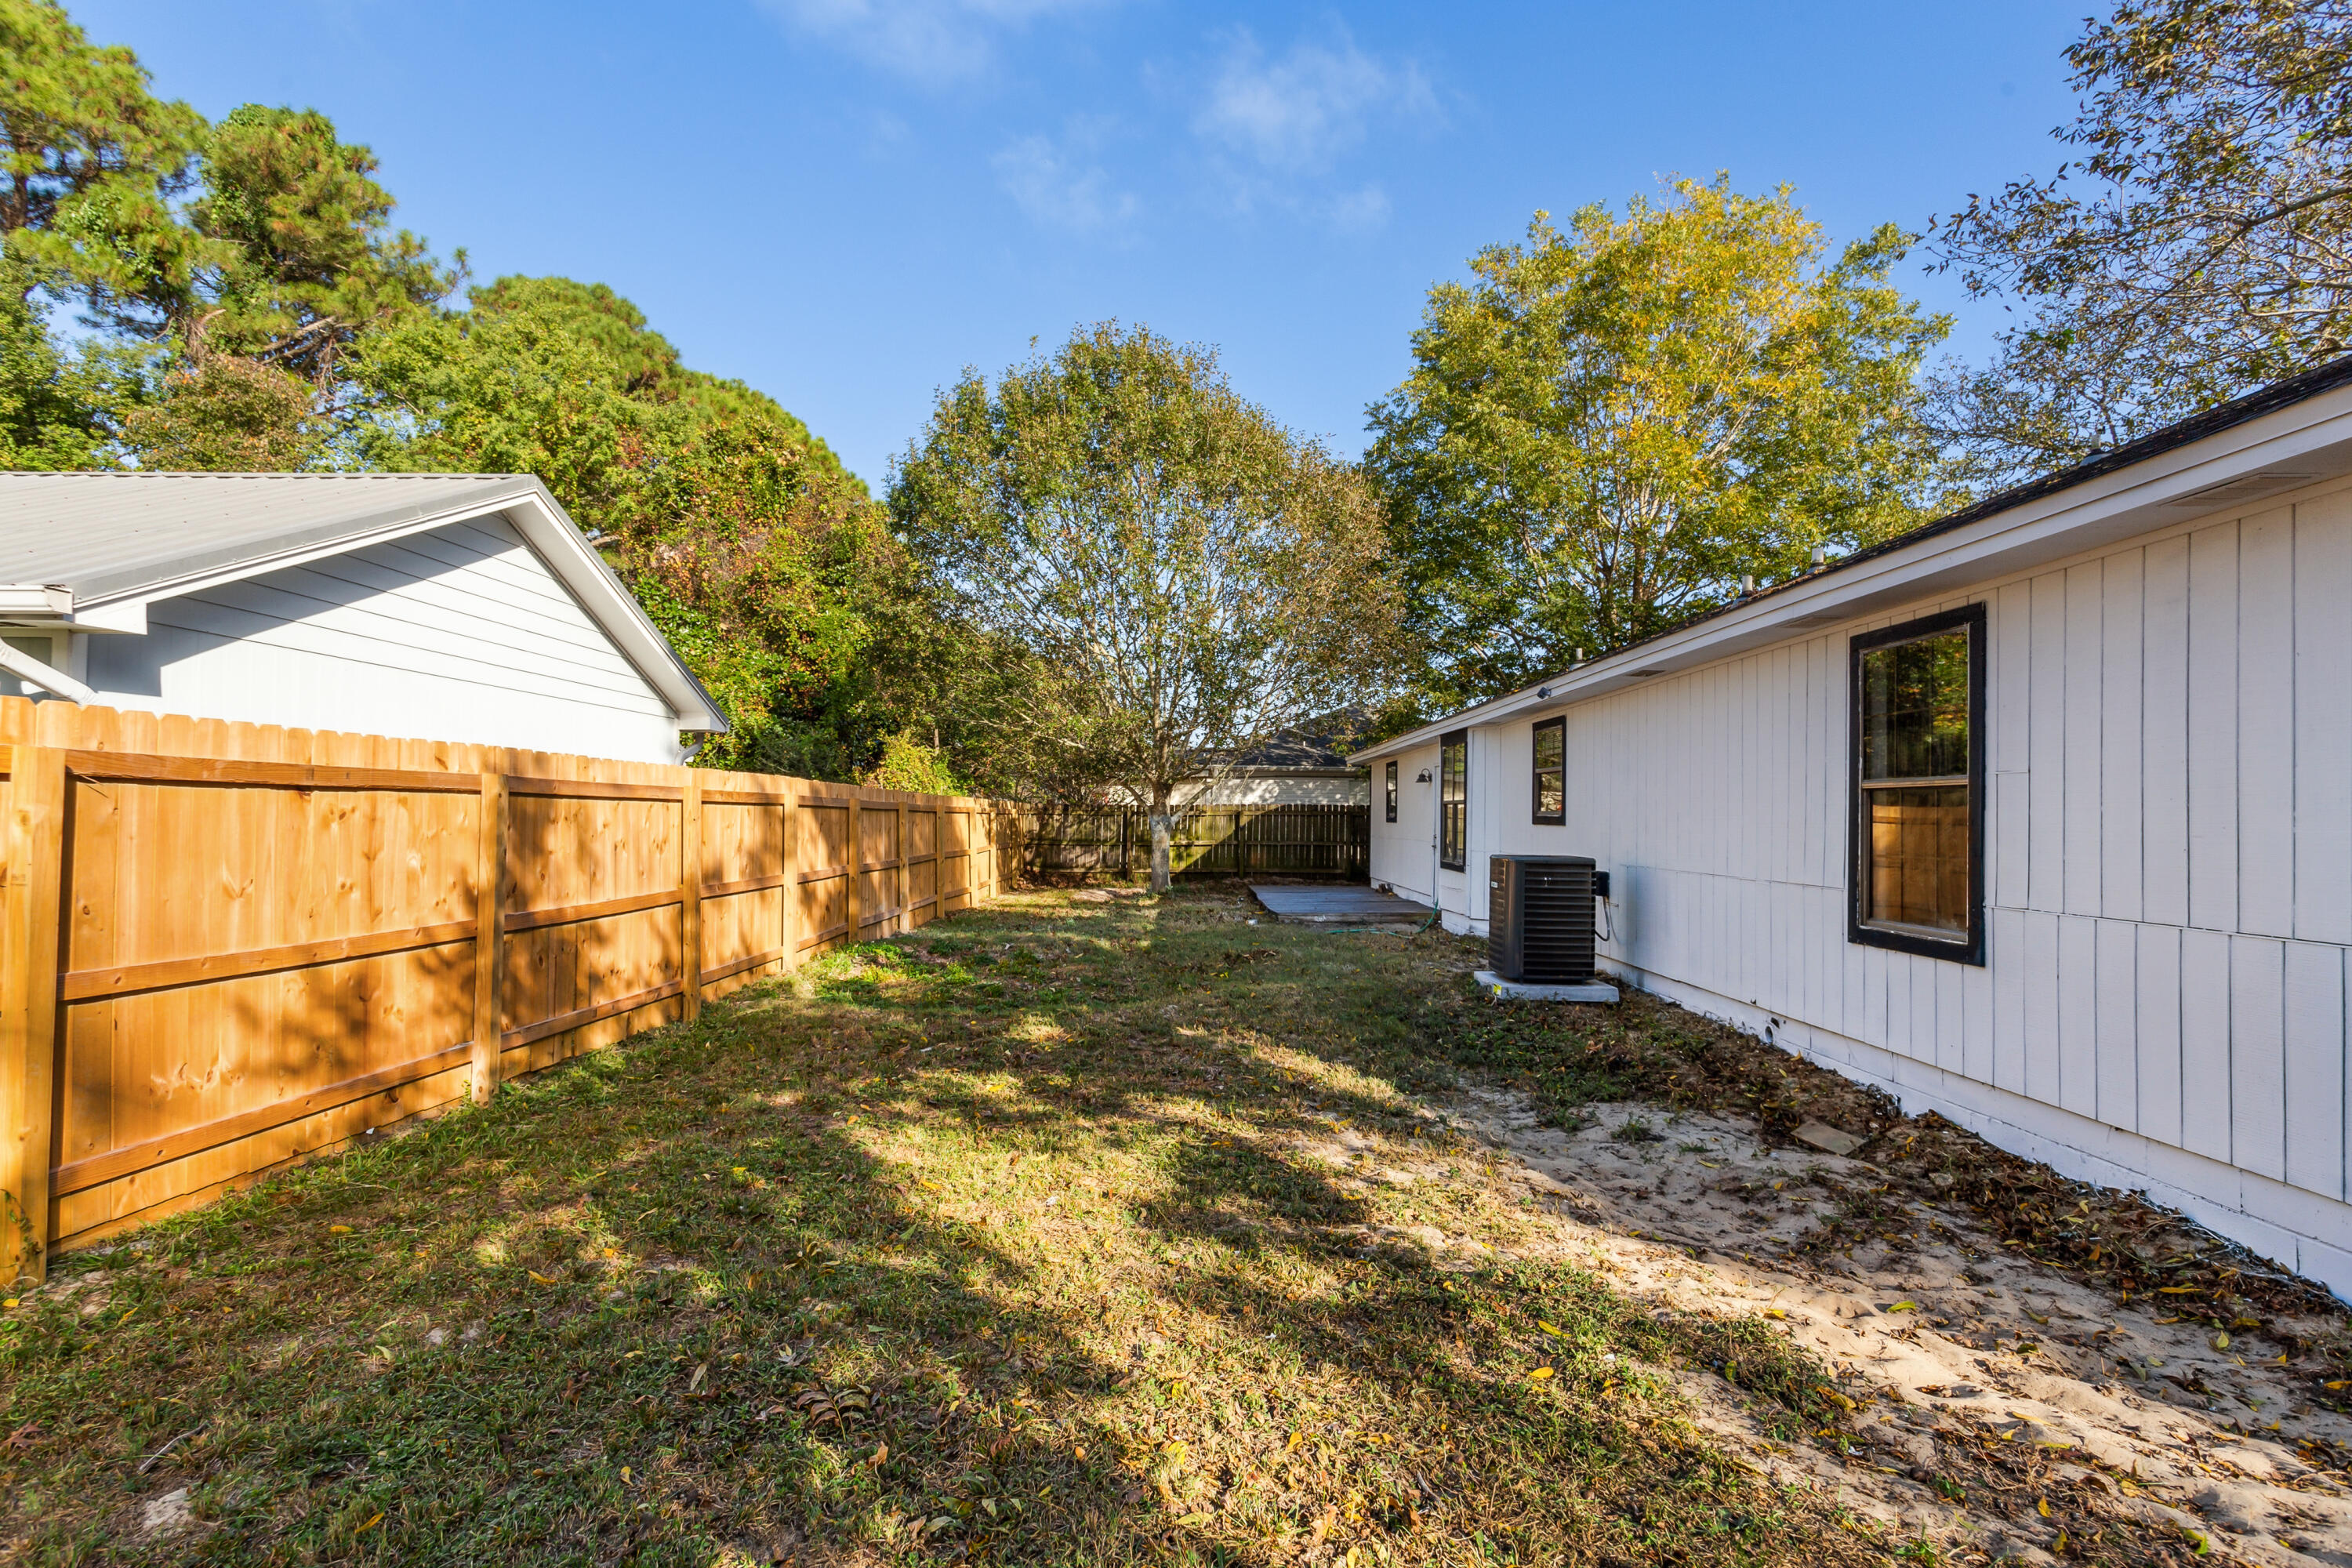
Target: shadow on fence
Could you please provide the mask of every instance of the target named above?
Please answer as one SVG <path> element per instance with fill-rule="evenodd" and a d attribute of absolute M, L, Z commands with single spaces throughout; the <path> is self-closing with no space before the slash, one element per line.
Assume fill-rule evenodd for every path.
<path fill-rule="evenodd" d="M 1370 806 L 1291 805 L 1276 806 L 1203 807 L 1180 811 L 1174 818 L 1171 842 L 1171 870 L 1179 877 L 1275 876 L 1365 881 L 1369 876 Z M 1076 806 L 1023 810 L 1018 814 L 1026 868 L 1033 873 L 1068 873 L 1130 877 L 1148 874 L 1150 858 L 1150 813 L 1141 807 Z"/>

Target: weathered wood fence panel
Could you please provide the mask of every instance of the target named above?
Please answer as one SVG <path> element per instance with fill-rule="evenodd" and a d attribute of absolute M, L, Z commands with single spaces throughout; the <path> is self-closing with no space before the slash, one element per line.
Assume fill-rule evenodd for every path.
<path fill-rule="evenodd" d="M 1175 876 L 1303 876 L 1360 880 L 1369 878 L 1370 806 L 1290 805 L 1275 806 L 1203 807 L 1179 811 L 1172 821 L 1171 868 Z M 1034 870 L 1139 875 L 1149 871 L 1150 850 L 1149 812 L 1142 808 L 1109 806 L 1022 808 L 1020 821 L 1026 864 Z"/>
<path fill-rule="evenodd" d="M 49 1254 L 201 1200 L 267 1169 L 698 1009 L 703 1001 L 834 945 L 918 926 L 994 894 L 1018 860 L 1018 823 L 1003 803 L 493 748 L 206 721 L 0 699 L 0 814 L 7 856 L 0 926 L 0 1275 L 44 1268 Z"/>

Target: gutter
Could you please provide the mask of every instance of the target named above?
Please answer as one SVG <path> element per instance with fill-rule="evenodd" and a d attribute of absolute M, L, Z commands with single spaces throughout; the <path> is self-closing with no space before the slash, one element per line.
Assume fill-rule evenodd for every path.
<path fill-rule="evenodd" d="M 97 703 L 99 694 L 92 689 L 56 669 L 48 664 L 4 643 L 0 643 L 0 669 L 49 691 L 56 696 L 81 704 Z"/>

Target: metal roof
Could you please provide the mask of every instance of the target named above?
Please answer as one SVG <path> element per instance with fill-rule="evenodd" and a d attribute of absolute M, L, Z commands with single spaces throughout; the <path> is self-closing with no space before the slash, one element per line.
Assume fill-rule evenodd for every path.
<path fill-rule="evenodd" d="M 100 472 L 0 472 L 0 603 L 40 619 L 126 630 L 144 629 L 142 604 L 467 518 L 501 513 L 669 705 L 684 731 L 723 731 L 729 727 L 721 710 L 646 614 L 643 607 L 540 481 L 531 475 Z M 121 623 L 125 606 L 142 619 Z"/>
<path fill-rule="evenodd" d="M 474 511 L 532 492 L 537 482 L 529 475 L 193 473 L 116 472 L 45 473 L 0 472 L 0 583 L 68 588 L 79 604 L 132 595 L 246 563 L 457 510 Z"/>

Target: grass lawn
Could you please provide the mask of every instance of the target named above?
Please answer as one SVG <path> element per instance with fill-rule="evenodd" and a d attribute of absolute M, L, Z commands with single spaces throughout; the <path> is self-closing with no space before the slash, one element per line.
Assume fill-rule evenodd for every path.
<path fill-rule="evenodd" d="M 1716 1449 L 1686 1421 L 1675 1369 L 1731 1377 L 1783 1439 L 1835 1443 L 1844 1406 L 1832 1377 L 1762 1321 L 1681 1314 L 1622 1299 L 1559 1242 L 1559 1223 L 1420 1108 L 1477 1062 L 1466 950 L 1454 942 L 1248 924 L 1236 895 L 1188 889 L 1160 900 L 1031 892 L 737 994 L 703 1016 L 513 1085 L 490 1106 L 451 1113 L 59 1266 L 61 1279 L 0 1316 L 0 1558 L 25 1563 L 1874 1563 L 1926 1552 Z M 1424 1226 L 1458 1243 L 1434 1251 L 1404 1239 Z"/>

